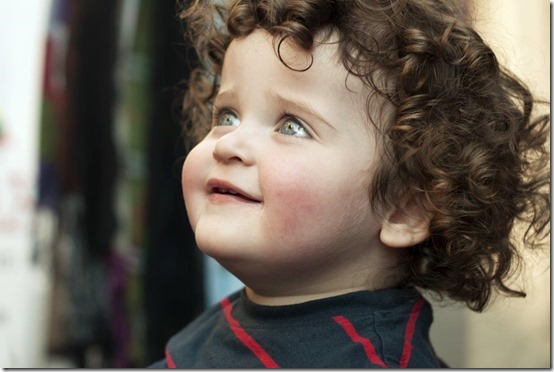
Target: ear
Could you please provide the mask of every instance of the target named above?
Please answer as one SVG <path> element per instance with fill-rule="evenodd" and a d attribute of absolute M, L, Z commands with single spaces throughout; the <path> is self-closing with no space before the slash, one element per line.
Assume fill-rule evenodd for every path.
<path fill-rule="evenodd" d="M 431 217 L 423 208 L 418 206 L 414 203 L 408 203 L 401 207 L 397 208 L 392 212 L 383 220 L 380 235 L 380 239 L 383 244 L 389 247 L 398 248 L 408 248 L 424 241 L 429 237 L 429 225 Z"/>

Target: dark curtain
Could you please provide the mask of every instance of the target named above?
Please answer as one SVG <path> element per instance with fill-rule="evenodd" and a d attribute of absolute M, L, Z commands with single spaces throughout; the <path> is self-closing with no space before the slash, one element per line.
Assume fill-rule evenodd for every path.
<path fill-rule="evenodd" d="M 164 357 L 164 349 L 169 338 L 198 315 L 204 309 L 202 257 L 196 247 L 186 214 L 180 185 L 180 171 L 185 154 L 179 121 L 181 83 L 188 75 L 192 54 L 184 45 L 180 22 L 176 17 L 176 0 L 144 0 L 153 24 L 150 75 L 152 111 L 146 135 L 147 149 L 147 178 L 145 234 L 141 268 L 143 277 L 141 287 L 144 309 L 130 307 L 125 299 L 128 289 L 124 283 L 115 291 L 110 286 L 116 274 L 126 276 L 123 263 L 114 266 L 114 239 L 118 228 L 115 187 L 120 170 L 118 159 L 123 149 L 118 149 L 115 138 L 116 82 L 115 70 L 117 54 L 120 1 L 108 0 L 79 0 L 72 16 L 70 51 L 68 59 L 68 92 L 69 114 L 72 127 L 71 143 L 67 144 L 69 159 L 63 159 L 67 165 L 63 177 L 73 181 L 69 187 L 79 201 L 70 216 L 74 229 L 68 233 L 76 238 L 70 277 L 71 319 L 67 339 L 77 367 L 142 367 Z M 136 342 L 144 351 L 130 355 L 128 342 L 129 326 L 133 335 L 142 334 L 132 327 L 144 328 L 143 340 Z M 145 325 L 131 324 L 129 312 L 143 312 Z M 99 362 L 89 361 L 100 354 Z"/>
<path fill-rule="evenodd" d="M 90 366 L 91 351 L 95 349 L 99 360 L 97 366 L 109 367 L 114 354 L 114 345 L 109 317 L 109 302 L 106 294 L 108 274 L 107 263 L 117 227 L 115 214 L 114 193 L 118 167 L 113 131 L 114 125 L 115 89 L 113 73 L 116 60 L 117 26 L 117 3 L 112 0 L 82 0 L 76 8 L 77 14 L 72 25 L 72 64 L 68 82 L 69 102 L 71 107 L 75 141 L 71 143 L 73 158 L 70 162 L 70 173 L 75 174 L 77 203 L 72 211 L 73 229 L 68 230 L 75 242 L 70 275 L 73 280 L 69 288 L 73 305 L 70 332 L 72 354 L 78 367 Z"/>
<path fill-rule="evenodd" d="M 182 196 L 180 176 L 185 153 L 180 125 L 178 126 L 181 89 L 177 85 L 188 76 L 192 53 L 183 43 L 182 30 L 176 14 L 175 0 L 155 1 L 154 41 L 153 112 L 147 136 L 149 142 L 148 165 L 149 172 L 148 185 L 148 203 L 145 286 L 147 323 L 146 335 L 147 343 L 147 365 L 164 357 L 164 349 L 169 338 L 194 318 L 203 310 L 202 259 L 195 245 L 194 237 L 188 222 Z"/>

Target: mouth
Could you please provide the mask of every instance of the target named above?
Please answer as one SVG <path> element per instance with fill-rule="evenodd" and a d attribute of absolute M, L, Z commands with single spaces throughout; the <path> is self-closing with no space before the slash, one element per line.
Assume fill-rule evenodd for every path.
<path fill-rule="evenodd" d="M 237 187 L 227 182 L 216 180 L 209 180 L 208 185 L 210 199 L 217 202 L 231 201 L 231 200 L 249 203 L 261 203 L 261 201 L 255 197 Z"/>

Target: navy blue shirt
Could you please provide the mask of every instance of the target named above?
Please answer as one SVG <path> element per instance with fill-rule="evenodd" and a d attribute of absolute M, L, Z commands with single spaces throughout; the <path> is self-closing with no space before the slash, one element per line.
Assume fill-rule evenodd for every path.
<path fill-rule="evenodd" d="M 249 301 L 243 290 L 233 294 L 205 312 L 171 339 L 166 348 L 166 358 L 150 367 L 157 368 L 261 368 L 267 367 L 300 368 L 419 368 L 444 367 L 435 354 L 429 339 L 429 329 L 432 322 L 432 309 L 428 302 L 414 289 L 385 289 L 373 292 L 361 291 L 287 306 L 262 306 Z"/>

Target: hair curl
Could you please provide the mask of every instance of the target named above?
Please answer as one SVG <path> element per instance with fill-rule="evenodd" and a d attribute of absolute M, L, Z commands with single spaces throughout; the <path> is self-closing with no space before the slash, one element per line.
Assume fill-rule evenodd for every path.
<path fill-rule="evenodd" d="M 525 244 L 531 248 L 537 247 L 549 232 L 549 156 L 545 144 L 548 137 L 550 115 L 532 116 L 535 100 L 523 83 L 500 66 L 493 52 L 471 26 L 459 2 L 442 0 L 235 0 L 227 5 L 222 2 L 197 0 L 179 14 L 186 23 L 187 36 L 194 46 L 202 63 L 191 75 L 184 105 L 190 137 L 200 140 L 209 130 L 211 121 L 211 106 L 217 91 L 225 52 L 233 38 L 244 37 L 260 27 L 275 36 L 276 43 L 288 38 L 308 52 L 313 48 L 315 35 L 335 33 L 339 38 L 338 52 L 346 70 L 360 78 L 370 89 L 388 100 L 395 109 L 391 119 L 375 124 L 382 136 L 382 160 L 376 169 L 370 196 L 374 209 L 395 207 L 399 195 L 416 203 L 431 215 L 429 239 L 407 251 L 402 263 L 405 268 L 404 285 L 420 287 L 465 303 L 471 310 L 480 311 L 489 303 L 494 289 L 512 296 L 525 296 L 524 292 L 510 288 L 506 282 L 518 269 L 520 256 L 513 241 L 513 227 L 517 220 L 526 222 Z"/>

